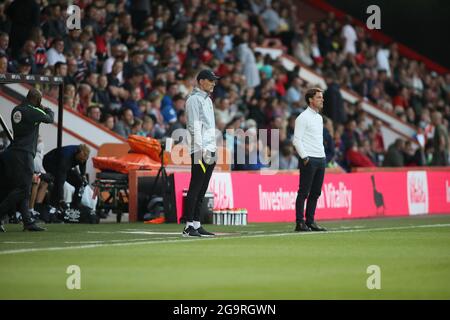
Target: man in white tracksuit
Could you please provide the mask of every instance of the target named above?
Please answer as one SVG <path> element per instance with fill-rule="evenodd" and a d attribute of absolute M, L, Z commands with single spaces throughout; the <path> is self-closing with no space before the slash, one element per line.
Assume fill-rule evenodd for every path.
<path fill-rule="evenodd" d="M 191 178 L 189 188 L 187 195 L 185 212 L 186 226 L 183 232 L 183 236 L 188 237 L 210 237 L 215 235 L 207 231 L 200 225 L 200 211 L 211 176 L 215 166 L 217 150 L 215 132 L 215 120 L 213 104 L 209 95 L 213 92 L 216 82 L 219 78 L 210 70 L 205 69 L 200 72 L 197 77 L 198 86 L 191 92 L 186 101 L 187 128 L 191 139 L 191 149 L 190 151 L 192 163 L 191 168 Z"/>

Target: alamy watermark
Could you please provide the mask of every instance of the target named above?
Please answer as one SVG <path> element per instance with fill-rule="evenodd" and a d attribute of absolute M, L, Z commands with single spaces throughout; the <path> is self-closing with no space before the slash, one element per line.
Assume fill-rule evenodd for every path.
<path fill-rule="evenodd" d="M 170 151 L 171 162 L 176 165 L 188 165 L 191 161 L 190 152 L 186 153 L 186 147 L 189 152 L 193 145 L 195 150 L 201 150 L 205 143 L 205 137 L 210 137 L 209 140 L 214 140 L 219 150 L 222 145 L 229 152 L 217 153 L 215 160 L 216 164 L 239 165 L 257 165 L 262 174 L 272 175 L 279 169 L 280 157 L 280 133 L 279 129 L 272 129 L 270 130 L 251 128 L 245 131 L 241 129 L 227 129 L 224 133 L 217 129 L 201 131 L 201 123 L 193 125 L 193 131 L 199 133 L 194 133 L 193 139 L 188 129 L 177 129 L 172 133 L 171 138 L 176 143 Z M 202 159 L 203 154 L 199 153 L 194 153 L 194 159 L 195 163 Z"/>
<path fill-rule="evenodd" d="M 69 265 L 66 270 L 66 274 L 70 274 L 66 281 L 66 288 L 69 290 L 75 290 L 73 289 L 80 290 L 81 288 L 81 268 L 77 265 Z"/>
<path fill-rule="evenodd" d="M 68 16 L 66 22 L 66 26 L 68 30 L 81 30 L 81 10 L 79 6 L 75 5 L 69 5 L 66 12 Z"/>
<path fill-rule="evenodd" d="M 367 278 L 366 285 L 369 290 L 371 290 L 375 289 L 380 290 L 381 288 L 381 270 L 379 266 L 377 265 L 370 265 L 369 267 L 368 265 L 366 272 L 371 275 Z"/>
<path fill-rule="evenodd" d="M 381 10 L 379 6 L 377 5 L 371 5 L 367 8 L 366 13 L 371 15 L 367 18 L 366 24 L 367 28 L 371 30 L 376 29 L 378 30 L 381 29 Z"/>

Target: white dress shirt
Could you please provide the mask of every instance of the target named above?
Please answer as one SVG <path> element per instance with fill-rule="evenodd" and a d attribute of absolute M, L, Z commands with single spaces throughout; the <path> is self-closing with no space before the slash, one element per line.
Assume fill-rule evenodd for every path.
<path fill-rule="evenodd" d="M 48 64 L 50 66 L 52 66 L 58 62 L 61 62 L 66 63 L 66 58 L 64 54 L 63 53 L 59 53 L 56 49 L 52 48 L 51 48 L 46 52 Z"/>
<path fill-rule="evenodd" d="M 325 158 L 325 152 L 323 142 L 323 117 L 318 113 L 309 107 L 298 116 L 295 122 L 295 126 L 293 143 L 301 159 L 305 159 L 307 157 Z"/>
<path fill-rule="evenodd" d="M 356 54 L 356 41 L 358 40 L 356 32 L 354 28 L 349 24 L 348 24 L 343 27 L 342 31 L 342 35 L 345 39 L 344 52 L 347 53 Z"/>

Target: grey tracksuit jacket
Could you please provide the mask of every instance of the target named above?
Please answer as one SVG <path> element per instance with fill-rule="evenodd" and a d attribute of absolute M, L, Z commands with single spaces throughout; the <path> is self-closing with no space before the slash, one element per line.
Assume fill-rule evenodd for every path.
<path fill-rule="evenodd" d="M 212 100 L 209 96 L 208 93 L 196 87 L 188 96 L 186 102 L 187 128 L 191 137 L 191 142 L 190 153 L 203 152 L 207 151 L 216 152 L 217 148 L 216 144 L 215 127 L 215 118 Z"/>

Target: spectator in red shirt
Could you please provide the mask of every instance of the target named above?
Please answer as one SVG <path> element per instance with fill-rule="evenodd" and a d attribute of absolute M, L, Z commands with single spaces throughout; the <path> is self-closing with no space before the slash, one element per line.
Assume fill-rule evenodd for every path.
<path fill-rule="evenodd" d="M 346 157 L 350 167 L 352 168 L 357 167 L 376 167 L 376 165 L 370 160 L 371 159 L 359 151 L 357 146 L 355 142 L 352 142 L 351 145 L 346 154 Z"/>
<path fill-rule="evenodd" d="M 407 88 L 406 87 L 402 87 L 404 88 L 401 88 L 399 93 L 393 98 L 393 104 L 394 108 L 398 106 L 402 107 L 405 111 L 408 108 L 409 104 L 409 93 Z"/>
<path fill-rule="evenodd" d="M 80 84 L 78 92 L 80 101 L 79 102 L 77 106 L 77 111 L 84 115 L 88 114 L 87 113 L 87 108 L 91 105 L 93 92 L 92 91 L 90 85 L 86 84 Z"/>
<path fill-rule="evenodd" d="M 380 120 L 376 120 L 375 123 L 374 127 L 376 130 L 375 138 L 377 151 L 379 153 L 381 153 L 385 151 L 384 139 L 382 134 L 381 132 L 381 128 L 382 124 Z"/>

